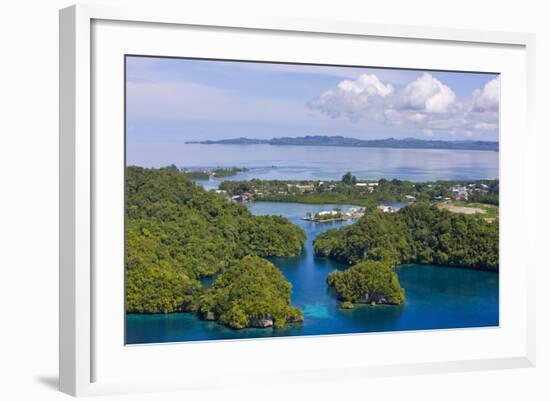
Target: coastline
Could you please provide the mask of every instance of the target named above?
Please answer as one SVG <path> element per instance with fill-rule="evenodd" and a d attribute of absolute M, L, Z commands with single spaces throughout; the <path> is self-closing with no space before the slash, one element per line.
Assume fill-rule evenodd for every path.
<path fill-rule="evenodd" d="M 308 135 L 299 137 L 276 137 L 268 139 L 247 138 L 243 137 L 220 140 L 204 140 L 186 141 L 185 144 L 194 145 L 259 145 L 282 146 L 298 146 L 309 147 L 313 146 L 326 147 L 363 148 L 392 149 L 415 149 L 438 150 L 457 150 L 486 151 L 499 152 L 499 141 L 481 141 L 429 140 L 409 137 L 400 139 L 396 139 L 392 137 L 381 139 L 375 139 L 367 140 L 342 136 Z"/>
<path fill-rule="evenodd" d="M 332 335 L 356 333 L 404 332 L 418 330 L 430 330 L 455 329 L 473 327 L 497 327 L 499 323 L 498 286 L 499 276 L 473 269 L 417 264 L 405 264 L 394 267 L 406 292 L 406 300 L 404 304 L 398 305 L 379 304 L 375 306 L 368 304 L 355 304 L 353 309 L 341 309 L 331 288 L 327 291 L 328 305 L 312 303 L 304 299 L 294 301 L 297 294 L 293 294 L 293 301 L 304 310 L 304 323 L 288 323 L 284 328 L 255 328 L 233 329 L 213 321 L 201 320 L 196 314 L 188 312 L 176 312 L 165 314 L 143 314 L 127 313 L 125 318 L 130 336 L 125 339 L 127 344 L 147 344 L 173 342 L 219 341 L 262 338 L 284 337 L 288 336 L 295 337 L 318 335 Z M 451 320 L 438 320 L 438 316 L 446 315 L 445 309 L 453 306 L 447 304 L 453 296 L 442 288 L 432 294 L 438 300 L 428 301 L 423 299 L 428 287 L 423 284 L 427 281 L 421 277 L 435 273 L 439 283 L 448 274 L 458 277 L 469 277 L 459 287 L 468 294 L 471 290 L 469 283 L 479 287 L 481 282 L 493 282 L 491 296 L 481 298 L 475 312 L 477 316 L 474 322 L 470 320 L 472 311 L 468 304 L 462 303 L 456 305 L 462 318 L 455 317 Z M 446 306 L 438 309 L 442 315 L 432 316 L 426 314 L 425 302 L 445 302 Z M 414 279 L 411 286 L 411 278 L 404 277 L 419 275 L 419 280 Z M 167 324 L 171 327 L 170 333 L 163 331 Z M 293 267 L 283 267 L 285 271 L 292 271 Z M 414 284 L 417 280 L 421 288 Z"/>
<path fill-rule="evenodd" d="M 127 314 L 130 336 L 126 338 L 128 344 L 158 343 L 176 341 L 203 341 L 274 337 L 418 330 L 427 329 L 443 329 L 467 327 L 490 327 L 498 325 L 498 275 L 485 275 L 486 270 L 443 265 L 409 264 L 398 265 L 392 268 L 396 273 L 412 277 L 402 282 L 406 292 L 406 300 L 404 305 L 380 305 L 374 306 L 358 304 L 352 309 L 341 309 L 332 292 L 324 285 L 327 274 L 335 270 L 345 270 L 348 266 L 328 258 L 314 255 L 311 242 L 321 232 L 333 227 L 346 225 L 349 221 L 333 221 L 328 224 L 310 224 L 300 218 L 305 212 L 327 210 L 321 203 L 316 205 L 293 202 L 251 202 L 246 205 L 256 215 L 272 214 L 285 216 L 307 231 L 306 248 L 297 256 L 268 258 L 288 277 L 293 286 L 292 303 L 304 311 L 304 323 L 289 323 L 282 328 L 255 328 L 233 329 L 217 322 L 201 320 L 196 314 L 189 312 L 174 312 L 166 314 Z M 448 308 L 457 308 L 460 312 L 451 320 L 439 315 L 426 315 L 426 307 L 432 303 L 445 303 Z M 472 320 L 472 307 L 462 301 L 462 296 L 471 297 L 471 302 L 479 306 L 475 308 L 475 320 Z M 487 295 L 476 295 L 478 290 L 472 290 L 472 284 L 483 293 L 488 291 Z M 169 334 L 165 330 L 166 323 L 173 327 Z M 465 292 L 458 299 L 454 291 Z M 315 283 L 324 283 L 319 287 L 310 285 Z M 453 292 L 447 292 L 452 283 Z M 426 274 L 433 278 L 425 280 Z M 434 286 L 433 279 L 440 287 Z"/>

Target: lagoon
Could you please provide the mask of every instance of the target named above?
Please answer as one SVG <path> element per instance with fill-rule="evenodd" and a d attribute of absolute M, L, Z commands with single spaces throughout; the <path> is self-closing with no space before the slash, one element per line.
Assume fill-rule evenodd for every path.
<path fill-rule="evenodd" d="M 280 329 L 269 328 L 265 329 L 252 328 L 234 330 L 213 322 L 200 321 L 195 315 L 186 313 L 144 315 L 128 314 L 126 318 L 127 343 L 132 344 L 290 336 L 317 335 L 392 331 L 499 326 L 499 275 L 495 273 L 442 266 L 406 264 L 397 268 L 400 282 L 406 293 L 405 304 L 400 306 L 380 305 L 359 305 L 350 310 L 339 309 L 333 291 L 326 286 L 325 278 L 331 271 L 348 267 L 329 259 L 316 257 L 313 252 L 312 241 L 322 231 L 354 223 L 349 221 L 318 223 L 300 220 L 308 212 L 314 213 L 339 207 L 344 210 L 351 205 L 317 205 L 271 202 L 256 202 L 248 205 L 253 214 L 260 215 L 269 214 L 282 215 L 306 230 L 307 236 L 306 247 L 300 256 L 269 258 L 292 284 L 292 303 L 304 311 L 305 322 L 301 324 L 292 324 Z"/>

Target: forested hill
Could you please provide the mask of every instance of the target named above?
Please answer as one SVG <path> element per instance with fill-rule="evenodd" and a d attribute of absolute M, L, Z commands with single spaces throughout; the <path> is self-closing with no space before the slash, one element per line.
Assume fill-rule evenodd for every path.
<path fill-rule="evenodd" d="M 206 276 L 213 275 L 235 265 L 246 256 L 257 256 L 262 257 L 296 255 L 301 252 L 305 239 L 305 232 L 285 219 L 277 216 L 253 216 L 246 207 L 228 202 L 217 194 L 207 191 L 191 182 L 184 174 L 173 169 L 146 169 L 138 167 L 128 167 L 126 174 L 126 264 L 127 308 L 128 312 L 152 313 L 196 310 L 199 296 L 204 290 L 197 279 Z"/>
<path fill-rule="evenodd" d="M 292 137 L 281 137 L 269 139 L 237 138 L 218 140 L 190 141 L 185 142 L 191 144 L 220 144 L 227 145 L 236 144 L 241 145 L 264 144 L 280 146 L 319 146 L 352 147 L 390 148 L 409 149 L 440 149 L 463 150 L 474 150 L 495 151 L 499 151 L 499 143 L 495 141 L 485 141 L 463 140 L 454 141 L 432 140 L 427 140 L 412 138 L 397 139 L 393 138 L 365 140 L 340 136 L 332 136 L 312 135 L 314 136 Z"/>
<path fill-rule="evenodd" d="M 321 234 L 313 241 L 316 254 L 330 257 L 349 264 L 355 264 L 365 260 L 385 261 L 393 266 L 408 263 L 447 265 L 498 271 L 499 263 L 499 232 L 498 219 L 493 222 L 487 222 L 475 215 L 454 214 L 427 204 L 414 204 L 403 208 L 395 213 L 385 213 L 374 211 L 368 213 L 354 224 L 338 230 L 332 229 Z"/>

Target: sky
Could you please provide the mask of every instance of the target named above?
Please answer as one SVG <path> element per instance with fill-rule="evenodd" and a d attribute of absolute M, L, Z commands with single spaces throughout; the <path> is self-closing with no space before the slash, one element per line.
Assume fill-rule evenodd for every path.
<path fill-rule="evenodd" d="M 338 135 L 363 139 L 401 138 L 410 137 L 425 139 L 458 140 L 498 140 L 499 124 L 500 77 L 496 74 L 430 71 L 394 69 L 223 61 L 128 56 L 126 60 L 126 118 L 127 140 L 144 144 L 153 142 L 180 143 L 191 140 L 214 140 L 240 137 L 257 138 L 290 137 L 310 135 Z"/>

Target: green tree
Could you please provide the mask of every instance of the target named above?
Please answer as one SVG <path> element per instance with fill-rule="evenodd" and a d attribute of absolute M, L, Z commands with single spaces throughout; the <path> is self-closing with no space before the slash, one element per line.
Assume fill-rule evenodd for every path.
<path fill-rule="evenodd" d="M 126 173 L 126 301 L 127 312 L 144 313 L 165 313 L 181 311 L 196 311 L 199 297 L 203 297 L 203 290 L 199 278 L 214 275 L 237 264 L 239 260 L 249 255 L 262 257 L 296 255 L 301 252 L 305 239 L 305 232 L 284 218 L 277 216 L 253 216 L 244 206 L 227 202 L 223 198 L 192 183 L 185 174 L 172 167 L 160 169 L 147 169 L 136 167 L 128 167 Z"/>
<path fill-rule="evenodd" d="M 368 260 L 359 263 L 351 267 L 344 271 L 333 271 L 327 278 L 327 284 L 335 289 L 338 299 L 344 302 L 342 307 L 349 308 L 349 303 L 370 303 L 399 304 L 403 303 L 405 294 L 398 281 L 397 275 L 386 262 L 372 261 Z"/>
<path fill-rule="evenodd" d="M 355 264 L 363 260 L 386 261 L 392 266 L 407 263 L 418 263 L 467 267 L 498 271 L 499 237 L 499 221 L 489 222 L 478 216 L 452 213 L 424 203 L 418 203 L 403 208 L 396 213 L 384 213 L 372 210 L 354 224 L 337 230 L 329 230 L 317 236 L 313 243 L 316 254 L 320 256 L 327 256 L 349 264 Z"/>
<path fill-rule="evenodd" d="M 355 184 L 357 181 L 356 177 L 351 174 L 353 173 L 349 172 L 346 172 L 342 177 L 342 182 L 346 185 L 355 185 Z"/>
<path fill-rule="evenodd" d="M 217 278 L 206 296 L 202 297 L 198 308 L 202 317 L 210 320 L 215 319 L 231 328 L 240 329 L 246 327 L 281 327 L 290 322 L 303 321 L 302 311 L 291 306 L 291 285 L 277 268 L 267 260 L 252 256 L 246 256 L 235 266 L 226 270 Z"/>

